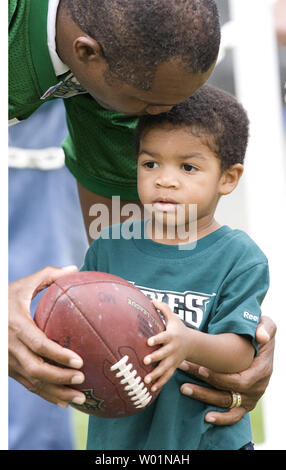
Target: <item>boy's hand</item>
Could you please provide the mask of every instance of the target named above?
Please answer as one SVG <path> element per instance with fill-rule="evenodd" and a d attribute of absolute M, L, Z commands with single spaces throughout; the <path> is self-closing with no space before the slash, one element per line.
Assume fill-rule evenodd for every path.
<path fill-rule="evenodd" d="M 166 303 L 153 300 L 154 305 L 164 316 L 166 323 L 166 330 L 159 334 L 148 339 L 147 343 L 149 346 L 162 345 L 159 349 L 144 358 L 144 363 L 148 365 L 154 362 L 160 361 L 159 365 L 149 374 L 145 378 L 145 383 L 148 384 L 158 379 L 154 384 L 151 389 L 154 392 L 163 386 L 171 377 L 176 369 L 186 357 L 186 341 L 187 329 L 186 327 L 176 314 L 174 314 Z"/>

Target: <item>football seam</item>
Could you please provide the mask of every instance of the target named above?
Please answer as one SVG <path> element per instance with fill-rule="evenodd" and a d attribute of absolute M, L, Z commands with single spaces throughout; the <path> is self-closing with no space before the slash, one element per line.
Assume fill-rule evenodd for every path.
<path fill-rule="evenodd" d="M 132 287 L 136 289 L 138 288 L 128 281 L 124 282 L 120 282 L 120 281 L 116 279 L 117 280 L 86 280 L 78 281 L 74 283 L 71 286 L 71 283 L 68 287 L 64 287 L 57 283 L 57 281 L 54 281 L 54 285 L 55 283 L 63 292 L 67 292 L 70 289 L 81 285 L 92 284 L 108 283 L 117 284 L 124 286 Z"/>
<path fill-rule="evenodd" d="M 109 352 L 116 362 L 110 367 L 111 372 L 117 368 L 118 363 L 122 361 L 125 357 L 118 359 L 97 331 L 92 325 L 81 310 L 75 303 L 71 297 L 67 294 L 68 288 L 67 291 L 63 292 L 74 306 L 79 312 L 83 318 L 87 323 L 100 341 Z M 126 387 L 123 387 L 124 381 L 119 381 L 118 386 L 115 385 L 116 389 L 119 386 L 122 391 L 126 393 L 129 399 L 130 404 L 137 408 L 144 408 L 147 404 L 143 406 L 135 406 L 140 404 L 136 402 L 134 403 L 131 397 L 136 396 L 136 401 L 138 398 L 134 392 L 133 387 L 129 390 L 133 391 L 132 395 L 128 393 Z M 148 388 L 145 384 L 144 399 L 145 401 L 149 402 L 153 397 Z M 130 385 L 130 377 L 124 376 L 125 380 L 128 379 L 128 385 Z M 115 374 L 116 379 L 122 375 Z M 143 384 L 144 383 L 143 379 L 138 375 Z M 127 356 L 128 360 L 130 358 Z M 120 370 L 119 374 L 122 372 Z M 121 398 L 122 401 L 122 397 Z"/>
<path fill-rule="evenodd" d="M 124 377 L 120 380 L 120 384 L 125 385 L 124 389 L 129 397 L 129 399 L 133 405 L 137 408 L 144 408 L 153 398 L 153 397 L 141 376 L 138 373 L 130 360 L 128 355 L 125 355 L 123 358 L 111 367 L 111 371 L 119 370 L 115 375 L 116 378 Z"/>
<path fill-rule="evenodd" d="M 51 309 L 50 315 L 46 323 L 46 327 L 51 316 L 57 302 L 65 294 L 69 300 L 92 330 L 100 342 L 110 354 L 114 361 L 113 367 L 110 368 L 112 371 L 122 359 L 119 353 L 119 361 L 115 354 L 110 347 L 104 340 L 99 333 L 90 322 L 80 308 L 69 295 L 68 291 L 79 286 L 89 284 L 100 284 L 104 283 L 113 284 L 117 284 L 121 286 L 137 289 L 134 285 L 130 283 L 126 284 L 117 280 L 100 280 L 96 281 L 92 280 L 83 280 L 75 283 L 66 287 L 59 285 L 56 281 L 54 282 L 61 291 L 61 293 L 54 302 L 53 309 Z M 120 389 L 127 394 L 130 404 L 137 408 L 142 408 L 139 406 L 135 406 L 140 403 L 134 403 L 131 397 L 132 395 L 135 399 L 136 393 L 131 387 L 130 391 L 134 393 L 127 393 L 126 387 L 122 387 L 121 381 L 120 380 L 116 388 L 119 386 Z M 144 384 L 146 389 L 147 394 L 152 400 L 154 394 L 150 393 L 149 387 Z M 140 377 L 143 383 L 145 381 Z M 147 402 L 143 407 L 147 406 Z M 146 395 L 145 400 L 148 399 Z M 149 397 L 148 400 L 149 403 Z"/>
<path fill-rule="evenodd" d="M 50 309 L 49 313 L 44 323 L 43 328 L 44 333 L 46 329 L 46 328 L 55 307 L 58 301 L 58 300 L 66 293 L 62 291 L 56 298 L 53 303 L 51 308 Z M 59 287 L 61 286 L 56 285 Z"/>
<path fill-rule="evenodd" d="M 67 291 L 64 291 L 63 294 L 65 294 L 74 306 L 80 313 L 83 318 L 93 331 L 99 339 L 102 344 L 104 344 L 105 347 L 116 361 L 117 361 L 117 357 L 115 356 L 113 352 L 103 339 L 98 332 L 90 322 L 78 306 L 79 305 L 76 305 L 72 298 L 67 294 L 68 288 Z"/>

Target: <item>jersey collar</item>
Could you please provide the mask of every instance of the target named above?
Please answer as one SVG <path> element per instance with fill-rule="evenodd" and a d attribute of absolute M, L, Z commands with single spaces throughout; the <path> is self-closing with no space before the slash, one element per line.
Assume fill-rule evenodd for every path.
<path fill-rule="evenodd" d="M 30 0 L 29 31 L 29 38 L 33 64 L 37 77 L 40 96 L 46 94 L 47 90 L 51 89 L 57 85 L 61 79 L 56 75 L 59 70 L 55 71 L 55 70 L 48 47 L 48 31 L 47 22 L 49 6 L 49 0 Z M 54 25 L 54 32 L 55 30 L 55 23 Z"/>
<path fill-rule="evenodd" d="M 56 51 L 56 19 L 57 11 L 60 0 L 49 0 L 48 5 L 47 29 L 47 43 L 51 60 L 53 65 L 56 76 L 61 75 L 69 71 L 69 67 L 62 62 L 58 55 Z"/>

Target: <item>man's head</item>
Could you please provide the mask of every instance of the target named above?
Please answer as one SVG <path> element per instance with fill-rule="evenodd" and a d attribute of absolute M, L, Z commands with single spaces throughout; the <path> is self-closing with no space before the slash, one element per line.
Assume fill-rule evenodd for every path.
<path fill-rule="evenodd" d="M 61 0 L 60 11 L 65 17 L 65 23 L 72 22 L 72 32 L 69 24 L 70 35 L 65 34 L 65 40 L 57 43 L 61 58 L 68 64 L 84 87 L 101 103 L 116 110 L 121 110 L 137 114 L 149 111 L 146 106 L 127 104 L 127 110 L 115 108 L 119 98 L 119 108 L 124 107 L 118 96 L 112 96 L 112 91 L 123 95 L 123 100 L 130 95 L 136 101 L 142 102 L 153 107 L 153 114 L 164 111 L 196 91 L 207 79 L 213 70 L 218 53 L 220 41 L 220 30 L 218 14 L 215 2 L 211 0 L 148 0 L 144 1 L 132 0 Z M 72 53 L 67 54 L 66 46 L 72 49 Z M 63 32 L 57 28 L 57 37 Z M 156 106 L 162 108 L 157 111 Z"/>

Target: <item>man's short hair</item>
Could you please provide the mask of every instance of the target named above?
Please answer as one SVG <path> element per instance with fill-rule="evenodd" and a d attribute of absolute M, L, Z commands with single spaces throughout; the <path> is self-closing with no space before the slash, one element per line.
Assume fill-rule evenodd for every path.
<path fill-rule="evenodd" d="M 191 132 L 191 134 L 200 138 L 215 154 L 221 161 L 221 165 L 222 171 L 237 163 L 243 164 L 248 142 L 249 126 L 249 121 L 246 112 L 240 103 L 231 94 L 213 86 L 208 85 L 204 85 L 190 97 L 183 102 L 176 105 L 168 112 L 155 115 L 145 115 L 140 118 L 135 133 L 135 151 L 137 156 L 139 152 L 140 139 L 152 129 L 160 127 L 168 124 L 172 127 L 182 127 Z"/>
<path fill-rule="evenodd" d="M 82 31 L 98 41 L 102 48 L 106 60 L 109 66 L 107 76 L 108 80 L 118 79 L 137 88 L 148 90 L 152 89 L 152 83 L 158 65 L 172 59 L 178 59 L 186 70 L 195 74 L 206 72 L 215 61 L 218 54 L 220 42 L 220 29 L 218 12 L 215 0 L 61 0 L 67 12 Z"/>

